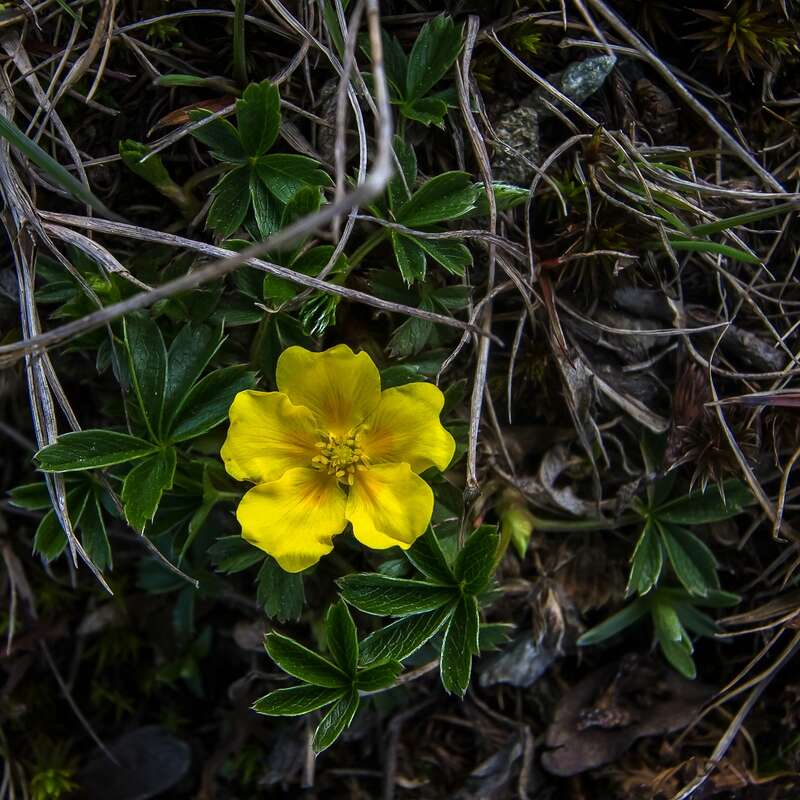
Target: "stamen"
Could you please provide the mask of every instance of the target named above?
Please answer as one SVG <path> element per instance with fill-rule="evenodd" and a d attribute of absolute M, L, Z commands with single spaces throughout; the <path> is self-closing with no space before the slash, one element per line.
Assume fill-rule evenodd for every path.
<path fill-rule="evenodd" d="M 333 475 L 341 482 L 353 486 L 356 472 L 367 470 L 369 462 L 359 445 L 361 433 L 357 431 L 351 431 L 348 435 L 340 437 L 330 434 L 325 434 L 325 438 L 314 445 L 320 451 L 319 455 L 312 457 L 311 462 L 312 467 L 320 470 L 325 469 L 329 475 Z"/>

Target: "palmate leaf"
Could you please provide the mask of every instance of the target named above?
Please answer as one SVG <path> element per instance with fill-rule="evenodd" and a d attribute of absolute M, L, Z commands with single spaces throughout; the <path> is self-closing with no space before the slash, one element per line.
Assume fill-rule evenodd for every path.
<path fill-rule="evenodd" d="M 34 457 L 40 469 L 46 472 L 55 472 L 60 473 L 107 467 L 143 458 L 157 451 L 159 446 L 140 438 L 123 433 L 105 430 L 86 430 L 62 434 L 55 443 L 40 450 Z"/>
<path fill-rule="evenodd" d="M 268 152 L 276 140 L 280 124 L 280 99 L 278 88 L 267 80 L 254 84 L 250 84 L 236 103 L 237 126 L 240 140 L 247 156 L 258 157 Z"/>
<path fill-rule="evenodd" d="M 313 685 L 329 688 L 343 688 L 350 685 L 351 680 L 342 670 L 331 662 L 297 642 L 274 631 L 267 634 L 265 641 L 266 650 L 275 663 L 286 673 Z"/>
<path fill-rule="evenodd" d="M 414 237 L 414 241 L 432 258 L 450 273 L 459 276 L 463 276 L 467 268 L 471 266 L 473 262 L 471 251 L 461 242 L 448 239 L 430 239 L 419 237 Z"/>
<path fill-rule="evenodd" d="M 435 532 L 430 528 L 418 539 L 410 549 L 403 553 L 406 557 L 420 572 L 433 581 L 447 585 L 456 585 L 457 581 L 453 572 L 444 555 Z"/>
<path fill-rule="evenodd" d="M 307 684 L 279 689 L 257 700 L 251 708 L 258 713 L 273 716 L 299 716 L 326 706 L 344 696 L 345 690 L 341 689 L 320 687 Z"/>
<path fill-rule="evenodd" d="M 705 491 L 698 491 L 664 504 L 653 511 L 653 515 L 662 522 L 690 525 L 719 521 L 738 515 L 747 506 L 753 502 L 752 494 L 743 482 L 736 480 L 729 480 L 724 483 L 722 494 L 716 485 L 709 485 Z"/>
<path fill-rule="evenodd" d="M 41 556 L 48 563 L 58 558 L 64 551 L 67 545 L 67 537 L 54 511 L 50 510 L 44 515 L 35 532 L 33 543 L 33 552 Z M 68 506 L 70 497 L 68 493 L 67 498 Z"/>
<path fill-rule="evenodd" d="M 433 611 L 400 619 L 377 630 L 361 641 L 360 654 L 362 663 L 369 664 L 385 660 L 401 661 L 410 656 L 436 635 L 447 621 L 454 607 L 454 602 Z"/>
<path fill-rule="evenodd" d="M 442 684 L 449 693 L 463 696 L 469 686 L 473 656 L 479 652 L 479 643 L 478 639 L 479 621 L 477 602 L 473 596 L 465 596 L 460 599 L 450 618 L 442 646 L 440 670 Z"/>
<path fill-rule="evenodd" d="M 635 601 L 585 633 L 577 639 L 577 644 L 581 646 L 593 645 L 606 640 L 619 633 L 626 628 L 634 624 L 649 612 L 648 602 L 643 598 L 637 598 Z"/>
<path fill-rule="evenodd" d="M 672 567 L 679 580 L 690 594 L 702 596 L 707 595 L 709 589 L 718 588 L 717 563 L 713 554 L 701 540 L 689 531 L 676 525 L 661 523 L 658 528 Z"/>
<path fill-rule="evenodd" d="M 211 561 L 219 571 L 228 574 L 238 573 L 262 561 L 265 557 L 265 553 L 252 545 L 239 535 L 220 537 L 208 550 L 208 555 Z"/>
<path fill-rule="evenodd" d="M 372 692 L 391 687 L 402 670 L 402 665 L 396 661 L 375 664 L 359 670 L 356 679 L 356 685 L 360 691 Z"/>
<path fill-rule="evenodd" d="M 278 201 L 271 195 L 266 186 L 256 172 L 251 172 L 249 182 L 250 196 L 257 232 L 261 239 L 267 239 L 280 228 L 280 206 Z"/>
<path fill-rule="evenodd" d="M 208 213 L 207 222 L 208 227 L 224 238 L 229 237 L 242 226 L 250 204 L 250 168 L 242 166 L 229 171 L 213 188 L 212 192 L 214 199 Z"/>
<path fill-rule="evenodd" d="M 272 194 L 283 203 L 288 203 L 297 191 L 302 187 L 307 185 L 316 186 L 326 186 L 331 185 L 331 179 L 320 167 L 318 162 L 308 157 L 295 154 L 272 154 L 261 157 L 256 163 L 256 172 Z"/>
<path fill-rule="evenodd" d="M 180 415 L 193 386 L 223 342 L 222 331 L 215 331 L 204 325 L 195 326 L 185 325 L 172 342 L 167 353 L 167 365 L 164 398 L 163 429 L 169 430 L 174 419 Z"/>
<path fill-rule="evenodd" d="M 163 493 L 172 487 L 176 464 L 176 452 L 174 448 L 169 447 L 142 460 L 131 469 L 124 479 L 121 497 L 126 518 L 133 528 L 141 532 L 154 517 Z"/>
<path fill-rule="evenodd" d="M 399 617 L 422 613 L 440 608 L 453 600 L 456 588 L 431 584 L 426 582 L 397 578 L 376 574 L 363 573 L 345 576 L 337 581 L 343 598 L 351 605 L 368 614 Z"/>
<path fill-rule="evenodd" d="M 468 173 L 454 171 L 443 173 L 427 181 L 396 212 L 397 222 L 411 228 L 425 226 L 458 218 L 474 208 L 478 192 Z"/>
<path fill-rule="evenodd" d="M 239 163 L 244 161 L 246 157 L 239 135 L 235 127 L 229 122 L 221 117 L 217 117 L 204 125 L 191 131 L 192 137 L 208 146 L 215 157 L 220 160 L 232 163 Z M 189 119 L 193 122 L 198 122 L 213 116 L 211 112 L 201 109 L 195 109 L 188 112 Z"/>
<path fill-rule="evenodd" d="M 349 676 L 354 677 L 356 673 L 359 656 L 359 649 L 358 638 L 355 625 L 345 602 L 340 601 L 330 606 L 325 621 L 325 628 L 328 647 L 332 657 L 337 666 Z"/>
<path fill-rule="evenodd" d="M 424 279 L 426 272 L 426 259 L 425 252 L 415 238 L 401 234 L 395 231 L 390 231 L 390 238 L 395 257 L 402 276 L 406 283 L 410 285 L 415 281 Z"/>
<path fill-rule="evenodd" d="M 142 314 L 131 314 L 125 318 L 123 323 L 125 339 L 134 389 L 148 429 L 155 442 L 160 439 L 161 422 L 164 405 L 167 369 L 167 351 L 159 326 L 150 316 Z"/>
<path fill-rule="evenodd" d="M 282 622 L 300 619 L 305 602 L 304 584 L 302 575 L 298 573 L 286 573 L 270 555 L 263 558 L 265 553 L 256 550 L 264 560 L 257 576 L 257 591 L 256 600 L 263 608 L 268 617 L 277 619 Z"/>
<path fill-rule="evenodd" d="M 626 596 L 635 593 L 643 595 L 651 591 L 660 577 L 663 566 L 663 553 L 656 526 L 652 520 L 648 519 L 631 558 L 631 569 L 628 584 L 626 590 Z"/>
<path fill-rule="evenodd" d="M 462 46 L 462 30 L 458 28 L 450 17 L 442 15 L 433 19 L 423 27 L 416 39 L 407 63 L 405 88 L 405 99 L 411 101 L 425 96 L 446 74 L 454 62 Z"/>
<path fill-rule="evenodd" d="M 393 151 L 398 169 L 387 185 L 387 195 L 390 209 L 396 210 L 409 199 L 414 190 L 417 174 L 417 163 L 414 149 L 399 137 L 395 136 L 393 142 Z"/>
<path fill-rule="evenodd" d="M 321 721 L 315 732 L 312 742 L 312 747 L 315 753 L 320 753 L 332 745 L 339 736 L 350 724 L 359 706 L 359 696 L 357 691 L 353 689 L 336 701 Z"/>
<path fill-rule="evenodd" d="M 482 525 L 472 533 L 459 553 L 454 566 L 454 571 L 456 578 L 462 585 L 464 594 L 477 595 L 486 589 L 495 565 L 499 539 L 496 526 L 490 525 Z"/>
<path fill-rule="evenodd" d="M 447 104 L 439 98 L 425 97 L 402 103 L 400 107 L 403 116 L 418 122 L 426 126 L 433 124 L 442 127 L 445 115 L 447 114 Z"/>
<path fill-rule="evenodd" d="M 255 373 L 247 369 L 246 365 L 233 365 L 211 373 L 195 384 L 187 396 L 181 413 L 174 422 L 168 434 L 171 442 L 179 442 L 202 435 L 226 419 L 231 404 L 237 392 L 252 388 L 255 384 Z"/>

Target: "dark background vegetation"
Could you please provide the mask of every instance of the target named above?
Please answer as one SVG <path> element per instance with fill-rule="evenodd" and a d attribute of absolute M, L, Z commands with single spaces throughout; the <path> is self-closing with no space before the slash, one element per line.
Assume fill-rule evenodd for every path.
<path fill-rule="evenodd" d="M 512 2 L 380 2 L 381 25 L 408 55 L 426 22 L 448 13 L 461 39 L 425 113 L 393 104 L 394 131 L 417 156 L 418 184 L 450 170 L 516 187 L 495 218 L 486 206 L 423 227 L 425 232 L 459 231 L 454 264 L 403 262 L 387 238 L 373 241 L 390 211 L 381 199 L 314 232 L 306 246 L 344 246 L 345 266 L 327 276 L 345 297 L 272 283 L 249 267 L 158 300 L 148 312 L 168 344 L 188 322 L 226 335 L 209 370 L 240 366 L 270 390 L 277 356 L 290 343 L 314 348 L 342 342 L 371 353 L 387 384 L 435 378 L 449 399 L 444 420 L 459 442 L 457 459 L 437 482 L 436 530 L 444 541 L 481 523 L 499 524 L 504 551 L 484 621 L 510 624 L 503 642 L 474 661 L 471 687 L 463 700 L 445 693 L 437 676 L 435 642 L 411 657 L 398 687 L 365 699 L 351 728 L 315 761 L 310 748 L 315 718 L 263 718 L 249 709 L 255 699 L 288 682 L 263 651 L 263 635 L 274 627 L 325 652 L 323 613 L 336 596 L 336 579 L 357 570 L 407 574 L 400 553 L 363 551 L 347 536 L 303 581 L 305 600 L 268 568 L 234 571 L 219 540 L 239 534 L 233 511 L 241 491 L 217 460 L 225 425 L 202 431 L 179 447 L 178 478 L 142 534 L 126 523 L 116 501 L 127 467 L 69 475 L 54 484 L 100 577 L 73 557 L 32 456 L 59 432 L 142 425 L 131 396 L 122 321 L 81 329 L 88 314 L 199 269 L 219 258 L 206 244 L 238 249 L 271 233 L 256 218 L 207 217 L 212 188 L 227 167 L 186 130 L 200 109 L 227 114 L 248 83 L 276 80 L 283 104 L 276 152 L 302 154 L 319 162 L 326 201 L 376 153 L 370 51 L 362 17 L 352 86 L 364 129 L 348 103 L 337 117 L 338 66 L 356 2 L 33 0 L 0 4 L 0 115 L 25 133 L 23 142 L 5 132 L 0 157 L 5 239 L 0 264 L 0 553 L 0 754 L 3 797 L 346 798 L 788 798 L 798 796 L 798 648 L 797 392 L 800 292 L 798 281 L 798 8 L 795 0 Z M 478 325 L 494 340 L 440 324 L 359 301 L 349 290 Z M 106 206 L 92 211 L 26 144 L 33 140 Z M 70 322 L 78 326 L 44 358 L 23 340 Z M 694 493 L 687 509 L 658 526 L 653 508 Z M 597 625 L 639 602 L 642 617 L 597 635 Z M 101 754 L 101 743 L 137 769 L 122 772 Z M 166 233 L 201 243 L 195 250 L 169 245 Z M 147 148 L 159 149 L 160 167 L 141 168 Z M 291 267 L 287 250 L 263 258 Z M 379 623 L 356 615 L 364 632 Z M 720 512 L 720 492 L 734 505 Z"/>

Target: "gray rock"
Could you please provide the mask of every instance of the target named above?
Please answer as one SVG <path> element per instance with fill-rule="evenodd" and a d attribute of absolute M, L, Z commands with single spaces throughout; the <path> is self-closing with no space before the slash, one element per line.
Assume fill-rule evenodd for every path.
<path fill-rule="evenodd" d="M 175 786 L 188 774 L 191 764 L 191 749 L 188 743 L 178 738 L 162 726 L 152 725 L 139 728 L 125 734 L 110 745 L 109 749 L 118 763 L 114 764 L 102 751 L 93 756 L 81 771 L 79 781 L 85 797 L 89 800 L 148 800 L 164 795 Z"/>
<path fill-rule="evenodd" d="M 518 106 L 501 115 L 494 126 L 498 142 L 492 164 L 494 179 L 520 186 L 529 186 L 536 172 L 531 165 L 539 166 L 540 160 L 539 119 L 552 113 L 540 100 L 544 98 L 557 107 L 564 107 L 548 91 L 538 89 Z M 561 72 L 548 76 L 548 81 L 579 106 L 601 87 L 616 63 L 615 56 L 602 55 L 571 64 Z"/>
<path fill-rule="evenodd" d="M 492 164 L 493 176 L 495 180 L 521 186 L 529 186 L 536 171 L 531 167 L 540 163 L 539 136 L 539 113 L 534 107 L 524 105 L 513 109 L 500 117 L 495 126 L 497 138 L 501 144 L 497 146 Z"/>
<path fill-rule="evenodd" d="M 485 687 L 500 683 L 509 684 L 516 687 L 528 688 L 542 676 L 555 660 L 557 653 L 556 648 L 545 642 L 538 644 L 527 634 L 499 654 L 491 658 L 481 670 L 479 680 L 480 686 Z"/>

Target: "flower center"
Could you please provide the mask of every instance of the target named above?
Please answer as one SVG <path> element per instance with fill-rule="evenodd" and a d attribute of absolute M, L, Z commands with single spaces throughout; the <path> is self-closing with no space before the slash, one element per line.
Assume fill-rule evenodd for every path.
<path fill-rule="evenodd" d="M 335 475 L 340 482 L 353 486 L 356 470 L 364 470 L 369 466 L 367 458 L 359 446 L 360 433 L 352 432 L 346 436 L 340 437 L 330 434 L 325 434 L 325 438 L 315 445 L 321 453 L 312 459 L 312 466 L 317 469 L 326 470 L 329 475 Z"/>

